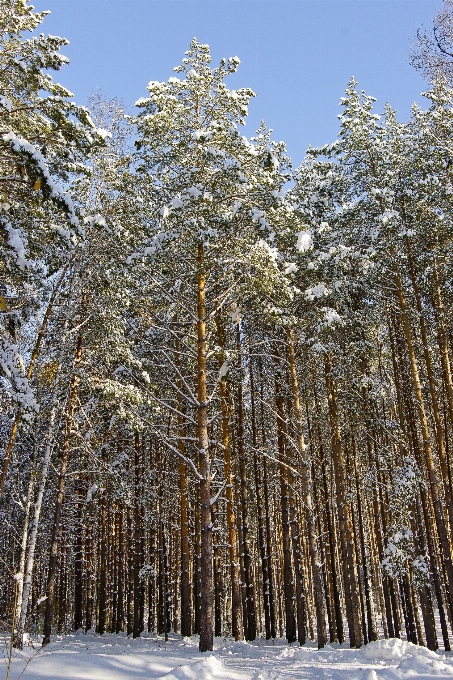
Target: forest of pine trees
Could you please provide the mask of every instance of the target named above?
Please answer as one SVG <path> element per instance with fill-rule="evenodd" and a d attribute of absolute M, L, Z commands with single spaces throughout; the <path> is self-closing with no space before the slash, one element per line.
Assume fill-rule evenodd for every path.
<path fill-rule="evenodd" d="M 200 651 L 212 650 L 213 636 L 284 638 L 290 643 L 346 641 L 356 648 L 382 637 L 400 637 L 433 650 L 453 644 L 453 250 L 453 91 L 448 69 L 434 68 L 424 52 L 441 48 L 422 34 L 416 65 L 430 75 L 425 108 L 414 105 L 410 119 L 402 124 L 389 105 L 378 115 L 374 101 L 351 80 L 342 99 L 337 141 L 322 148 L 310 148 L 302 165 L 294 170 L 283 142 L 276 142 L 264 123 L 252 138 L 242 134 L 252 90 L 228 90 L 228 79 L 240 65 L 236 56 L 212 68 L 209 47 L 194 40 L 167 82 L 150 82 L 133 115 L 118 101 L 92 95 L 89 109 L 74 104 L 71 93 L 48 76 L 68 61 L 59 53 L 65 39 L 31 33 L 46 19 L 23 0 L 2 0 L 0 19 L 0 398 L 0 623 L 19 649 L 29 633 L 49 636 L 80 629 L 140 636 L 141 632 L 199 634 Z"/>

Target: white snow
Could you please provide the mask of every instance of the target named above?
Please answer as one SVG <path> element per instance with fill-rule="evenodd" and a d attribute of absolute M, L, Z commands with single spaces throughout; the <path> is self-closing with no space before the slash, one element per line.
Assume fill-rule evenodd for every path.
<path fill-rule="evenodd" d="M 307 300 L 311 301 L 317 298 L 329 295 L 329 291 L 324 283 L 320 283 L 315 286 L 307 289 L 305 292 L 305 296 Z"/>
<path fill-rule="evenodd" d="M 226 361 L 225 360 L 221 367 L 219 372 L 220 378 L 224 377 L 228 374 L 229 368 L 228 362 Z"/>
<path fill-rule="evenodd" d="M 298 268 L 296 264 L 294 263 L 285 263 L 285 272 L 284 270 L 285 275 L 288 275 L 294 273 L 298 271 Z"/>
<path fill-rule="evenodd" d="M 328 645 L 319 652 L 312 642 L 302 647 L 295 645 L 288 646 L 284 640 L 266 641 L 260 638 L 253 643 L 237 642 L 220 638 L 215 639 L 214 652 L 205 654 L 198 653 L 198 637 L 186 638 L 171 633 L 168 641 L 144 632 L 143 637 L 134 640 L 125 636 L 85 634 L 79 632 L 59 638 L 43 649 L 38 642 L 29 643 L 22 651 L 14 650 L 12 663 L 11 680 L 16 680 L 22 672 L 22 680 L 139 680 L 386 680 L 426 680 L 430 678 L 453 678 L 453 658 L 440 651 L 436 653 L 399 639 L 381 640 L 357 650 L 344 645 Z M 0 666 L 0 680 L 6 678 L 6 663 Z M 6 653 L 8 640 L 4 640 Z"/>
<path fill-rule="evenodd" d="M 197 199 L 203 193 L 196 187 L 191 187 L 187 189 L 187 194 L 195 199 Z"/>
<path fill-rule="evenodd" d="M 112 136 L 111 132 L 108 131 L 102 128 L 97 128 L 96 130 L 97 134 L 103 138 L 104 140 L 108 138 L 111 138 Z"/>
<path fill-rule="evenodd" d="M 8 110 L 8 112 L 11 112 L 12 105 L 8 98 L 4 95 L 0 95 L 0 106 L 2 106 Z"/>
<path fill-rule="evenodd" d="M 75 213 L 74 205 L 70 194 L 57 185 L 51 175 L 46 160 L 39 149 L 22 137 L 16 135 L 12 130 L 2 135 L 3 140 L 10 143 L 13 150 L 17 153 L 26 153 L 33 159 L 41 172 L 47 184 L 51 191 L 52 196 L 61 200 L 65 203 L 68 211 L 71 224 L 78 225 L 78 219 Z"/>
<path fill-rule="evenodd" d="M 25 247 L 23 240 L 23 236 L 19 230 L 15 229 L 11 226 L 9 222 L 5 222 L 3 225 L 8 234 L 8 245 L 10 245 L 16 253 L 16 262 L 18 267 L 22 270 L 24 270 L 28 263 L 27 263 Z"/>
<path fill-rule="evenodd" d="M 298 234 L 298 238 L 296 246 L 297 250 L 301 253 L 308 251 L 313 245 L 313 240 L 311 235 L 308 231 L 303 231 Z"/>

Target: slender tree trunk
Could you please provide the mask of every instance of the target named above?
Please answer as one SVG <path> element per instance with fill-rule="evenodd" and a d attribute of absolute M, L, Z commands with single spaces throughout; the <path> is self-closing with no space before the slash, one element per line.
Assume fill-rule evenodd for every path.
<path fill-rule="evenodd" d="M 304 440 L 302 414 L 295 358 L 293 331 L 288 327 L 287 334 L 287 347 L 290 370 L 294 410 L 297 427 L 297 438 L 300 456 L 300 468 L 302 487 L 302 498 L 305 511 L 305 518 L 312 576 L 317 626 L 317 636 L 318 648 L 324 647 L 327 642 L 326 622 L 325 621 L 326 615 L 322 580 L 321 563 L 319 555 L 314 512 L 311 489 L 312 485 L 310 463 Z"/>
<path fill-rule="evenodd" d="M 107 501 L 107 490 L 103 489 L 100 496 L 100 528 L 98 550 L 98 563 L 99 567 L 98 576 L 98 585 L 97 592 L 98 612 L 96 632 L 101 635 L 105 633 L 106 627 L 107 584 L 107 511 L 106 507 Z"/>
<path fill-rule="evenodd" d="M 436 629 L 436 625 L 430 588 L 427 584 L 420 587 L 419 592 L 420 602 L 424 624 L 427 648 L 433 651 L 437 651 L 438 647 L 438 643 Z M 411 517 L 412 528 L 415 538 L 415 543 L 418 555 L 426 555 L 426 548 L 424 536 L 422 515 L 421 514 L 420 504 L 417 499 L 412 508 Z"/>
<path fill-rule="evenodd" d="M 61 515 L 63 501 L 67 467 L 69 458 L 69 449 L 70 441 L 78 390 L 79 380 L 78 369 L 81 361 L 82 353 L 82 337 L 80 334 L 77 339 L 77 345 L 74 366 L 74 370 L 70 386 L 65 431 L 64 438 L 60 455 L 60 467 L 54 516 L 47 581 L 46 594 L 46 609 L 44 623 L 44 630 L 43 645 L 50 643 L 51 630 L 53 619 L 53 613 L 55 590 L 57 558 L 57 554 L 59 539 Z"/>
<path fill-rule="evenodd" d="M 255 407 L 255 389 L 253 369 L 252 363 L 250 361 L 250 382 L 252 439 L 254 470 L 258 525 L 258 537 L 261 561 L 262 571 L 263 601 L 265 624 L 265 630 L 266 640 L 272 637 L 271 627 L 270 606 L 270 597 L 269 584 L 270 580 L 269 569 L 269 563 L 270 557 L 267 553 L 266 539 L 265 514 L 264 502 L 262 496 L 262 487 L 258 456 L 258 442 Z"/>
<path fill-rule="evenodd" d="M 124 510 L 122 506 L 120 506 L 117 514 L 118 556 L 117 581 L 118 585 L 117 598 L 117 610 L 115 620 L 116 623 L 115 628 L 116 635 L 117 634 L 124 629 L 124 565 L 125 557 L 124 534 Z"/>
<path fill-rule="evenodd" d="M 358 472 L 358 468 L 357 455 L 354 438 L 352 438 L 352 451 L 354 459 L 354 464 L 356 488 L 358 519 L 360 546 L 362 561 L 363 576 L 366 606 L 367 631 L 368 641 L 371 642 L 378 640 L 378 634 L 374 614 L 374 606 L 372 598 L 372 590 L 370 580 L 368 561 L 366 549 L 364 526 L 364 515 L 362 507 L 362 498 Z"/>
<path fill-rule="evenodd" d="M 74 630 L 76 631 L 83 628 L 83 514 L 85 489 L 85 485 L 82 478 L 76 481 L 76 518 L 75 533 L 74 556 Z"/>
<path fill-rule="evenodd" d="M 280 463 L 279 467 L 280 481 L 282 536 L 283 564 L 283 580 L 286 628 L 286 637 L 289 644 L 297 640 L 296 629 L 296 620 L 294 606 L 294 600 L 295 596 L 294 589 L 293 571 L 291 557 L 291 537 L 289 511 L 289 493 L 287 475 L 287 471 L 285 463 L 285 420 L 283 399 L 280 392 L 278 377 L 276 375 L 275 386 L 275 397 L 277 420 L 277 441 Z M 276 366 L 278 361 L 276 358 Z"/>
<path fill-rule="evenodd" d="M 304 574 L 302 566 L 301 545 L 301 527 L 298 520 L 294 495 L 289 489 L 294 486 L 294 477 L 290 472 L 288 476 L 290 482 L 288 486 L 289 496 L 289 503 L 288 501 L 290 526 L 291 532 L 292 552 L 294 571 L 295 595 L 298 641 L 301 646 L 305 644 L 306 640 L 306 628 L 307 610 L 306 594 L 304 580 Z"/>
<path fill-rule="evenodd" d="M 140 498 L 140 485 L 141 481 L 140 476 L 140 438 L 138 433 L 135 434 L 134 449 L 135 458 L 134 463 L 134 560 L 133 580 L 134 594 L 133 638 L 140 637 L 141 627 L 141 610 L 142 590 L 140 576 L 140 571 L 142 567 L 142 536 Z"/>
<path fill-rule="evenodd" d="M 249 535 L 249 526 L 250 522 L 247 477 L 247 458 L 244 441 L 244 423 L 242 377 L 242 362 L 240 328 L 240 324 L 238 322 L 236 332 L 236 345 L 238 356 L 238 371 L 239 373 L 237 391 L 237 447 L 239 467 L 242 535 L 241 553 L 243 557 L 243 575 L 245 587 L 247 625 L 245 626 L 246 632 L 246 640 L 253 641 L 256 637 L 256 622 L 254 592 Z"/>
<path fill-rule="evenodd" d="M 94 602 L 94 577 L 93 554 L 92 518 L 88 515 L 87 520 L 85 543 L 86 573 L 86 602 L 85 625 L 85 633 L 91 630 L 93 626 Z"/>
<path fill-rule="evenodd" d="M 326 355 L 325 366 L 325 372 L 332 440 L 332 448 L 335 473 L 335 485 L 336 489 L 338 518 L 341 543 L 344 588 L 346 609 L 351 647 L 360 647 L 363 643 L 360 619 L 360 603 L 358 591 L 358 582 L 355 563 L 353 538 L 351 524 L 345 499 L 345 477 L 343 456 L 334 383 L 331 374 L 331 358 Z"/>
<path fill-rule="evenodd" d="M 203 246 L 199 244 L 198 249 L 197 327 L 197 400 L 198 450 L 201 479 L 199 484 L 200 494 L 201 552 L 201 599 L 199 652 L 212 651 L 213 647 L 213 585 L 212 548 L 211 495 L 211 463 L 209 449 L 207 387 L 206 361 L 207 357 L 205 283 Z"/>
<path fill-rule="evenodd" d="M 35 474 L 34 467 L 33 462 L 30 473 L 25 506 L 19 563 L 19 566 L 16 578 L 17 585 L 15 603 L 15 612 L 14 619 L 16 623 L 19 622 L 19 626 L 16 630 L 12 630 L 12 636 L 14 639 L 14 646 L 19 649 L 23 649 L 23 632 L 20 628 L 20 619 L 24 589 L 24 576 L 27 548 L 27 544 L 30 516 L 30 511 L 34 486 L 34 478 Z"/>
<path fill-rule="evenodd" d="M 271 519 L 269 497 L 268 469 L 266 456 L 262 456 L 263 480 L 264 509 L 265 523 L 266 546 L 267 564 L 267 573 L 268 579 L 267 588 L 269 595 L 270 633 L 272 638 L 276 638 L 276 619 L 275 602 L 274 573 L 272 557 L 272 546 Z M 260 406 L 261 436 L 263 451 L 267 446 L 264 416 L 263 380 L 261 362 L 259 365 L 260 391 Z"/>
<path fill-rule="evenodd" d="M 216 637 L 220 637 L 222 634 L 222 614 L 221 610 L 222 588 L 222 583 L 221 560 L 218 533 L 219 526 L 218 525 L 216 503 L 212 507 L 213 539 L 213 553 L 214 575 L 214 633 Z"/>
<path fill-rule="evenodd" d="M 126 591 L 126 629 L 127 635 L 133 634 L 133 608 L 134 604 L 133 599 L 134 592 L 133 587 L 134 559 L 134 550 L 132 512 L 130 507 L 127 507 L 127 568 Z"/>
<path fill-rule="evenodd" d="M 178 446 L 181 456 L 179 460 L 179 483 L 180 499 L 181 533 L 181 553 L 180 568 L 181 578 L 180 582 L 181 604 L 181 635 L 189 637 L 192 633 L 192 627 L 191 622 L 192 618 L 191 595 L 190 572 L 189 518 L 188 520 L 189 507 L 187 467 L 184 458 L 186 454 L 185 450 L 184 435 L 182 391 L 183 386 L 179 374 L 176 379 L 178 390 Z M 179 372 L 180 368 L 180 358 L 179 341 L 176 337 L 175 342 L 176 365 Z"/>
<path fill-rule="evenodd" d="M 321 441 L 320 447 L 320 451 L 323 480 L 323 502 L 324 506 L 325 522 L 327 526 L 329 541 L 328 541 L 330 560 L 330 572 L 332 583 L 335 619 L 334 641 L 344 642 L 343 616 L 342 615 L 338 573 L 335 552 L 336 541 L 335 538 L 335 529 L 329 501 L 331 495 L 329 492 L 325 460 L 324 448 Z"/>

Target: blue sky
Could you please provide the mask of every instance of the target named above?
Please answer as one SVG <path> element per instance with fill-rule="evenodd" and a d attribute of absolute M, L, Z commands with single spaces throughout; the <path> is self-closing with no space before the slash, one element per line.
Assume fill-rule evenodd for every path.
<path fill-rule="evenodd" d="M 408 63 L 409 46 L 417 28 L 423 24 L 427 29 L 442 4 L 440 0 L 34 0 L 36 10 L 50 9 L 52 13 L 45 21 L 42 31 L 67 37 L 71 43 L 63 51 L 72 61 L 58 75 L 58 80 L 74 92 L 77 103 L 85 103 L 89 93 L 98 88 L 107 96 L 120 96 L 131 109 L 135 101 L 145 94 L 148 80 L 167 80 L 194 36 L 211 46 L 214 64 L 224 57 L 237 55 L 242 60 L 238 73 L 229 79 L 230 87 L 249 86 L 258 94 L 251 106 L 245 133 L 251 136 L 261 120 L 274 129 L 274 137 L 285 141 L 295 166 L 300 163 L 309 144 L 314 146 L 333 141 L 338 131 L 338 102 L 351 76 L 355 77 L 360 87 L 378 98 L 377 107 L 380 111 L 387 100 L 397 110 L 401 119 L 407 118 L 413 101 L 423 102 L 420 92 L 426 87 L 419 75 Z"/>

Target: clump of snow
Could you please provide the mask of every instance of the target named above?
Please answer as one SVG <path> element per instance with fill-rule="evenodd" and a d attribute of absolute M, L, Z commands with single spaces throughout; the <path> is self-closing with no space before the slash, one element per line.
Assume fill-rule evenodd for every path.
<path fill-rule="evenodd" d="M 297 250 L 301 253 L 308 251 L 313 245 L 313 241 L 312 237 L 310 233 L 306 231 L 299 233 L 297 242 L 296 246 Z"/>
<path fill-rule="evenodd" d="M 69 193 L 58 186 L 51 175 L 50 171 L 45 158 L 37 147 L 24 138 L 16 135 L 12 130 L 2 135 L 2 139 L 10 145 L 14 152 L 19 154 L 24 153 L 32 160 L 50 190 L 51 196 L 60 201 L 65 205 L 68 215 L 70 223 L 78 226 L 78 219 L 75 213 L 75 208 L 71 197 Z"/>
<path fill-rule="evenodd" d="M 220 378 L 224 377 L 228 374 L 229 368 L 228 362 L 226 360 L 222 365 L 219 372 Z"/>
<path fill-rule="evenodd" d="M 285 275 L 288 275 L 294 273 L 298 271 L 298 268 L 296 264 L 294 263 L 285 263 Z"/>
<path fill-rule="evenodd" d="M 98 489 L 98 485 L 97 484 L 93 484 L 89 489 L 87 493 L 86 502 L 87 503 L 89 503 L 92 499 L 94 494 L 95 494 Z"/>
<path fill-rule="evenodd" d="M 99 136 L 103 139 L 111 138 L 112 136 L 111 132 L 108 131 L 102 128 L 97 128 L 96 131 Z"/>
<path fill-rule="evenodd" d="M 363 656 L 369 660 L 383 660 L 390 661 L 403 658 L 405 654 L 410 653 L 410 646 L 415 647 L 412 643 L 409 643 L 398 638 L 389 638 L 370 643 L 362 649 Z"/>
<path fill-rule="evenodd" d="M 306 289 L 305 294 L 306 299 L 310 301 L 314 300 L 315 298 L 319 298 L 328 295 L 330 291 L 327 288 L 324 283 L 320 283 L 310 288 Z"/>
<path fill-rule="evenodd" d="M 446 663 L 433 652 L 413 645 L 415 649 L 414 654 L 403 659 L 397 666 L 400 678 L 419 677 L 427 678 L 453 676 L 453 667 Z"/>
<path fill-rule="evenodd" d="M 7 390 L 8 390 L 12 399 L 26 412 L 23 416 L 28 417 L 32 414 L 30 413 L 39 411 L 39 407 L 25 373 L 25 369 L 24 362 L 17 345 L 13 342 L 9 342 L 5 337 L 0 340 L 0 371 L 8 382 Z"/>
<path fill-rule="evenodd" d="M 18 267 L 22 270 L 24 270 L 28 263 L 26 257 L 25 245 L 24 243 L 23 236 L 19 230 L 12 227 L 9 222 L 5 222 L 3 225 L 8 234 L 8 243 L 16 253 L 16 263 Z"/>
<path fill-rule="evenodd" d="M 227 677 L 226 670 L 221 660 L 213 655 L 197 663 L 190 665 L 184 665 L 174 669 L 171 673 L 156 679 L 159 680 L 213 680 L 217 678 L 223 680 Z"/>
<path fill-rule="evenodd" d="M 196 187 L 191 187 L 187 189 L 187 194 L 195 199 L 197 199 L 203 193 Z"/>
<path fill-rule="evenodd" d="M 10 112 L 12 107 L 11 104 L 11 103 L 8 98 L 4 95 L 0 95 L 0 106 L 2 106 L 8 110 L 8 112 Z"/>

